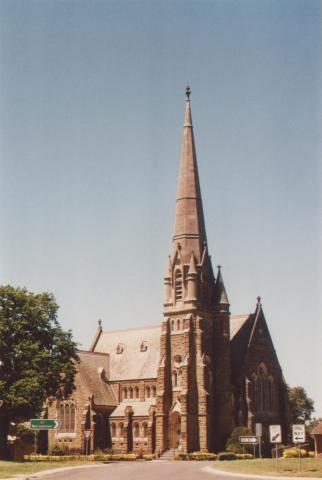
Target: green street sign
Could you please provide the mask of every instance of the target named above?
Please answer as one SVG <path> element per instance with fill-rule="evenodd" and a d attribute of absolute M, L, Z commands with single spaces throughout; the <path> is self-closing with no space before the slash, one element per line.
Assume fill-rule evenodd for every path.
<path fill-rule="evenodd" d="M 59 429 L 61 426 L 61 421 L 57 419 L 31 419 L 30 422 L 30 427 L 31 429 L 40 430 L 46 430 Z"/>

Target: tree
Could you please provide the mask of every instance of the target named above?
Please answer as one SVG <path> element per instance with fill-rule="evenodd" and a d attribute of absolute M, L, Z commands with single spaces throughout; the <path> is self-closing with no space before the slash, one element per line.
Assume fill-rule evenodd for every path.
<path fill-rule="evenodd" d="M 298 387 L 288 388 L 288 395 L 289 417 L 291 424 L 304 423 L 310 421 L 314 410 L 314 401 L 308 397 L 306 392 L 303 387 L 297 386 Z"/>
<path fill-rule="evenodd" d="M 76 346 L 70 331 L 64 332 L 57 321 L 57 314 L 58 306 L 53 295 L 49 293 L 34 294 L 23 288 L 14 288 L 10 286 L 0 286 L 0 399 L 2 404 L 0 408 L 0 458 L 8 457 L 7 438 L 10 422 L 18 422 L 29 419 L 37 415 L 41 412 L 45 399 L 50 396 L 65 397 L 71 394 L 74 388 L 74 379 L 76 371 L 75 363 L 77 359 Z"/>
<path fill-rule="evenodd" d="M 226 443 L 226 450 L 232 452 L 237 453 L 241 453 L 243 452 L 243 448 L 240 444 L 239 439 L 240 436 L 247 436 L 252 435 L 252 434 L 251 430 L 244 426 L 239 426 L 241 427 L 235 427 L 232 432 Z M 249 446 L 247 445 L 245 446 L 247 452 L 249 450 Z"/>

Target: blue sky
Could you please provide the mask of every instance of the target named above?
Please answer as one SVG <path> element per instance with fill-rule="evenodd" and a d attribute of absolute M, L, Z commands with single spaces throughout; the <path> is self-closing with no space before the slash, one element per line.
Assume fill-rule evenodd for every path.
<path fill-rule="evenodd" d="M 184 86 L 189 81 L 192 91 L 191 101 L 208 239 L 214 265 L 221 263 L 233 314 L 253 311 L 259 294 L 286 379 L 292 385 L 303 385 L 315 401 L 318 415 L 322 416 L 321 347 L 322 336 L 321 119 L 321 57 L 321 1 L 253 1 L 14 1 L 0 0 L 0 207 L 1 231 L 0 254 L 1 282 L 38 291 L 53 291 L 60 306 L 59 320 L 66 329 L 71 328 L 77 341 L 85 347 L 90 343 L 100 317 L 105 329 L 156 324 L 162 320 L 162 280 L 171 243 L 184 110 Z"/>

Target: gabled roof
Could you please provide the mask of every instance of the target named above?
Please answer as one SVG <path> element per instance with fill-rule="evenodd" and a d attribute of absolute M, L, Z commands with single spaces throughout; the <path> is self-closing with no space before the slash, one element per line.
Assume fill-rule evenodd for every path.
<path fill-rule="evenodd" d="M 160 354 L 160 343 L 161 325 L 147 327 L 134 329 L 118 330 L 108 332 L 102 331 L 94 346 L 95 352 L 109 353 L 110 363 L 110 381 L 156 378 Z"/>
<path fill-rule="evenodd" d="M 93 394 L 93 401 L 95 405 L 102 406 L 116 406 L 118 403 L 112 388 L 108 382 L 108 365 L 109 357 L 107 354 L 84 351 L 77 351 L 80 361 L 77 365 L 77 368 L 82 386 L 89 396 Z"/>
<path fill-rule="evenodd" d="M 322 421 L 312 430 L 312 434 L 315 435 L 322 435 Z"/>
<path fill-rule="evenodd" d="M 155 397 L 145 401 L 137 401 L 128 399 L 119 404 L 115 410 L 114 410 L 110 416 L 111 418 L 116 417 L 122 417 L 125 415 L 125 411 L 127 407 L 131 406 L 133 411 L 133 417 L 139 417 L 148 416 L 150 407 L 155 405 Z"/>
<path fill-rule="evenodd" d="M 234 378 L 238 377 L 242 372 L 244 367 L 247 363 L 247 357 L 253 353 L 253 346 L 257 348 L 258 342 L 266 341 L 266 346 L 270 345 L 269 350 L 271 355 L 275 356 L 275 361 L 280 368 L 276 353 L 274 347 L 267 325 L 260 300 L 258 296 L 258 302 L 254 313 L 252 314 L 237 316 L 231 316 L 230 330 L 231 348 L 232 374 Z"/>
<path fill-rule="evenodd" d="M 230 320 L 230 339 L 232 340 L 234 337 L 248 320 L 249 322 L 254 314 L 248 313 L 248 314 L 240 315 L 231 315 Z"/>

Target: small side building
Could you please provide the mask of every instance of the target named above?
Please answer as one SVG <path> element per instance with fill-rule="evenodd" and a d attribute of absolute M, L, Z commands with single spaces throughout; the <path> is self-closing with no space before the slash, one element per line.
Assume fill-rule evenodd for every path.
<path fill-rule="evenodd" d="M 314 436 L 315 448 L 315 453 L 316 457 L 322 457 L 322 421 L 313 429 L 312 434 Z"/>

